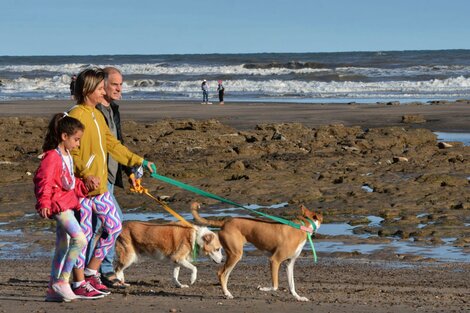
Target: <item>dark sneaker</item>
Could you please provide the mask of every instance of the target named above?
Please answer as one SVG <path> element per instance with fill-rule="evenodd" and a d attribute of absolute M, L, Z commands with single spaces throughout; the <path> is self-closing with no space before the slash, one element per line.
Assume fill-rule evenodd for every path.
<path fill-rule="evenodd" d="M 90 276 L 85 276 L 85 281 L 89 283 L 90 283 L 91 286 L 99 292 L 104 295 L 109 295 L 110 293 L 109 289 L 102 283 L 99 272 L 98 274 Z"/>
<path fill-rule="evenodd" d="M 125 289 L 125 288 L 130 285 L 124 283 L 119 279 L 117 277 L 115 273 L 111 272 L 109 273 L 105 273 L 101 275 L 101 279 L 103 284 L 109 288 L 121 289 Z"/>
<path fill-rule="evenodd" d="M 85 281 L 79 287 L 75 288 L 73 288 L 73 291 L 78 298 L 81 299 L 96 299 L 103 298 L 105 295 L 96 290 L 90 283 Z"/>

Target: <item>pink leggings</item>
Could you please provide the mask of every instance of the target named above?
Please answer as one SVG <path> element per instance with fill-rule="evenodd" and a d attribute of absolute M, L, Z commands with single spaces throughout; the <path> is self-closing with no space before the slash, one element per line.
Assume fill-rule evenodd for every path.
<path fill-rule="evenodd" d="M 85 258 L 87 249 L 94 249 L 93 256 L 101 260 L 103 260 L 109 250 L 114 244 L 122 229 L 122 224 L 114 203 L 109 192 L 106 192 L 102 194 L 92 197 L 81 199 L 80 224 L 88 242 L 88 247 L 85 247 L 81 252 L 77 260 L 76 268 L 82 269 L 85 268 Z M 93 235 L 92 222 L 92 214 L 96 214 L 102 224 L 102 234 L 95 247 L 91 239 Z"/>

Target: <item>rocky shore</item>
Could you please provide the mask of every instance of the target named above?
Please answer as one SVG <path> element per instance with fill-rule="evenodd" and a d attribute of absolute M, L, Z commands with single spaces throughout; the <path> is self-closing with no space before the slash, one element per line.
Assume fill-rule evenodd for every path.
<path fill-rule="evenodd" d="M 408 116 L 406 121 L 399 119 L 390 126 L 376 127 L 331 123 L 315 126 L 294 122 L 274 123 L 262 120 L 252 129 L 238 128 L 216 119 L 187 118 L 157 120 L 125 120 L 123 124 L 126 145 L 132 150 L 155 162 L 159 173 L 240 203 L 264 206 L 288 203 L 280 209 L 261 209 L 286 217 L 296 216 L 300 203 L 323 213 L 325 223 L 347 223 L 354 226 L 355 236 L 343 237 L 316 234 L 319 241 L 340 240 L 350 243 L 387 243 L 393 240 L 410 241 L 429 246 L 439 246 L 452 237 L 451 245 L 465 253 L 470 253 L 470 209 L 469 200 L 470 148 L 458 142 L 438 142 L 435 134 L 425 127 L 429 117 L 424 114 L 415 118 Z M 357 312 L 376 312 L 411 311 L 423 308 L 427 311 L 438 311 L 443 308 L 436 303 L 443 301 L 457 312 L 468 307 L 469 264 L 447 265 L 449 273 L 456 270 L 462 274 L 452 291 L 443 297 L 430 304 L 424 289 L 427 283 L 418 276 L 421 271 L 431 273 L 431 282 L 441 279 L 433 269 L 436 259 L 412 253 L 398 254 L 391 248 L 375 253 L 320 253 L 324 259 L 317 268 L 304 260 L 299 267 L 299 287 L 305 293 L 312 293 L 317 312 L 342 312 L 339 304 L 352 303 Z M 17 242 L 25 245 L 25 255 L 33 255 L 36 250 L 49 251 L 53 245 L 53 224 L 35 215 L 32 176 L 37 167 L 48 117 L 0 117 L 0 220 L 2 232 L 12 232 L 18 229 L 28 236 L 18 236 Z M 403 270 L 384 268 L 376 274 L 383 275 L 388 286 L 385 290 L 378 281 L 362 280 L 356 284 L 373 284 L 377 290 L 370 292 L 369 287 L 353 288 L 344 294 L 334 288 L 342 289 L 351 282 L 329 284 L 324 276 L 329 270 L 337 275 L 352 270 L 369 271 L 371 262 L 395 262 L 404 266 L 411 262 L 420 269 L 414 277 L 416 302 L 384 301 L 373 302 L 378 293 L 392 293 L 394 283 L 405 295 L 405 277 L 394 282 L 393 275 L 412 275 Z M 215 280 L 215 269 L 204 260 L 202 273 L 210 278 L 202 283 L 195 295 L 166 287 L 170 271 L 158 272 L 158 283 L 136 270 L 139 288 L 122 293 L 124 298 L 139 302 L 137 295 L 155 295 L 169 303 L 176 297 L 210 300 L 215 303 L 221 294 Z M 169 196 L 168 203 L 179 212 L 189 212 L 189 202 L 196 200 L 203 204 L 202 212 L 209 213 L 228 206 L 145 176 L 144 184 L 153 194 Z M 117 190 L 117 196 L 124 211 L 149 212 L 161 210 L 151 200 L 124 190 Z M 250 311 L 249 301 L 257 308 L 274 307 L 272 301 L 292 308 L 289 297 L 274 298 L 256 293 L 243 295 L 245 305 L 234 312 Z M 25 281 L 16 282 L 14 276 L 3 274 L 0 278 L 5 286 L 22 286 Z M 247 257 L 248 262 L 265 264 L 266 260 L 252 251 Z M 40 274 L 27 276 L 34 280 L 47 280 L 47 265 Z M 234 275 L 237 293 L 245 288 L 241 280 Z M 266 265 L 256 265 L 254 271 L 267 271 Z M 370 223 L 370 216 L 380 217 L 381 223 Z M 151 272 L 151 262 L 143 264 L 146 273 Z M 198 293 L 206 294 L 204 288 L 211 290 L 207 299 Z M 359 295 L 363 290 L 367 299 L 363 301 Z M 10 262 L 1 260 L 3 269 Z M 265 272 L 261 277 L 268 282 L 268 276 Z M 243 268 L 248 271 L 249 264 L 244 263 Z"/>

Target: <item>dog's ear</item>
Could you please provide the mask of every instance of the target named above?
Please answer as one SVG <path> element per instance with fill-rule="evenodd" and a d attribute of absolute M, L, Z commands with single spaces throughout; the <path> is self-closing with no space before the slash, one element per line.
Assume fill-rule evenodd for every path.
<path fill-rule="evenodd" d="M 309 213 L 311 212 L 302 204 L 300 205 L 301 213 L 303 216 L 304 216 L 308 214 Z"/>
<path fill-rule="evenodd" d="M 313 213 L 313 219 L 319 221 L 321 224 L 323 221 L 323 217 L 321 213 Z"/>
<path fill-rule="evenodd" d="M 215 235 L 212 233 L 208 233 L 206 234 L 205 234 L 202 238 L 204 242 L 208 244 L 209 243 L 214 239 Z"/>

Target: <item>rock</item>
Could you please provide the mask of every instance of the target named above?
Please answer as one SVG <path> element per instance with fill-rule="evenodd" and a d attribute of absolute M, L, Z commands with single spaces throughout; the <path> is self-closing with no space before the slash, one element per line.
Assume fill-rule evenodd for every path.
<path fill-rule="evenodd" d="M 445 104 L 449 104 L 450 102 L 446 100 L 434 100 L 426 102 L 432 105 L 438 105 Z"/>
<path fill-rule="evenodd" d="M 359 152 L 362 151 L 358 148 L 354 146 L 342 146 L 342 149 L 346 151 L 353 152 Z"/>
<path fill-rule="evenodd" d="M 238 171 L 244 171 L 245 169 L 245 164 L 240 160 L 236 160 L 231 162 L 225 166 L 225 169 L 230 169 Z"/>
<path fill-rule="evenodd" d="M 459 177 L 446 174 L 424 174 L 416 178 L 416 182 L 420 183 L 439 185 L 443 187 L 446 186 L 450 187 L 463 186 L 468 186 L 468 182 L 469 183 L 467 179 L 463 177 Z"/>
<path fill-rule="evenodd" d="M 422 115 L 416 114 L 406 114 L 402 116 L 402 123 L 425 123 L 426 121 L 423 117 Z"/>
<path fill-rule="evenodd" d="M 440 142 L 439 141 L 438 146 L 441 149 L 451 148 L 454 146 L 450 144 L 445 142 Z"/>
<path fill-rule="evenodd" d="M 286 140 L 286 138 L 280 133 L 276 131 L 273 135 L 271 139 L 274 140 Z"/>
<path fill-rule="evenodd" d="M 405 157 L 393 157 L 393 161 L 394 163 L 405 162 L 409 162 L 409 159 Z"/>

